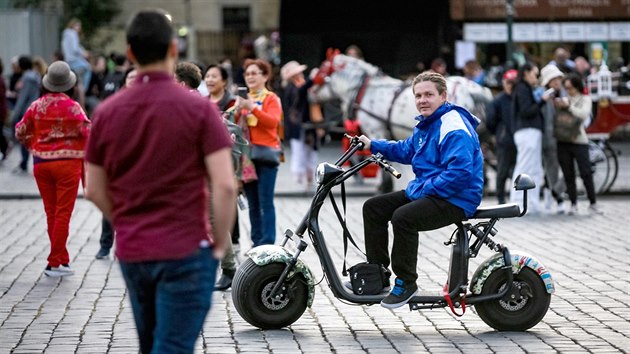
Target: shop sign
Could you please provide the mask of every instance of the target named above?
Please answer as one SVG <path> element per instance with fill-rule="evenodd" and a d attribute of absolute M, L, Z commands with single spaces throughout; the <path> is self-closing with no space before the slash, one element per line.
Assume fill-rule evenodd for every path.
<path fill-rule="evenodd" d="M 585 38 L 585 33 L 586 27 L 585 23 L 579 22 L 572 23 L 561 23 L 561 40 L 567 42 L 580 41 Z"/>
<path fill-rule="evenodd" d="M 579 42 L 602 41 L 630 41 L 630 22 L 566 22 L 562 23 L 554 22 L 538 22 L 534 23 L 514 23 L 512 27 L 512 38 L 514 42 Z M 464 23 L 464 40 L 479 43 L 499 43 L 507 41 L 507 24 L 500 22 L 490 23 L 486 22 L 484 23 Z"/>
<path fill-rule="evenodd" d="M 560 24 L 558 23 L 537 23 L 536 26 L 537 41 L 545 42 L 549 42 L 560 41 L 561 37 Z"/>
<path fill-rule="evenodd" d="M 609 40 L 614 41 L 630 41 L 630 22 L 614 22 L 609 24 Z"/>
<path fill-rule="evenodd" d="M 596 40 L 609 40 L 609 23 L 586 23 L 586 31 L 583 40 L 593 41 Z"/>
<path fill-rule="evenodd" d="M 536 23 L 515 23 L 513 26 L 513 41 L 518 42 L 533 42 L 537 40 L 536 27 Z"/>
<path fill-rule="evenodd" d="M 597 19 L 606 20 L 630 18 L 630 0 L 512 0 L 515 12 L 514 18 L 520 20 L 576 20 L 580 19 L 591 20 Z M 501 20 L 506 18 L 506 0 L 450 0 L 451 19 L 456 20 Z"/>

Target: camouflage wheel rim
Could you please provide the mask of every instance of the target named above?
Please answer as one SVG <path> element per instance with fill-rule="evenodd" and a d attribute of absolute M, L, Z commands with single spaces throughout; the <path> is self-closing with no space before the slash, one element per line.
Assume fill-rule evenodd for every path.
<path fill-rule="evenodd" d="M 264 306 L 268 309 L 276 311 L 284 308 L 288 304 L 290 300 L 286 293 L 286 285 L 283 285 L 278 292 L 275 297 L 271 297 L 271 293 L 276 283 L 277 282 L 270 282 L 262 289 L 261 294 L 261 300 Z"/>

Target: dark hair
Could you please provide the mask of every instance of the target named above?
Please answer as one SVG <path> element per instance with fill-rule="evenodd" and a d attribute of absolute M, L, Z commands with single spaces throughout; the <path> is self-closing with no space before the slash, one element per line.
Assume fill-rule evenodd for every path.
<path fill-rule="evenodd" d="M 208 66 L 203 75 L 204 79 L 210 69 L 215 68 L 216 68 L 219 70 L 222 80 L 227 82 L 229 79 L 229 74 L 227 70 L 222 66 L 218 64 L 212 64 Z"/>
<path fill-rule="evenodd" d="M 581 75 L 573 72 L 568 74 L 567 74 L 563 81 L 569 81 L 571 84 L 578 92 L 583 93 L 584 91 L 584 83 Z"/>
<path fill-rule="evenodd" d="M 132 66 L 131 66 L 125 70 L 122 81 L 122 85 L 124 86 L 127 78 L 130 72 L 136 69 L 136 67 Z"/>
<path fill-rule="evenodd" d="M 32 60 L 30 56 L 22 55 L 24 56 L 20 56 L 18 60 L 18 65 L 22 71 L 24 71 L 29 70 L 33 68 L 33 64 Z"/>
<path fill-rule="evenodd" d="M 527 62 L 521 66 L 518 70 L 517 81 L 522 81 L 524 80 L 524 76 L 526 72 L 529 72 L 533 70 L 535 66 L 534 64 L 530 62 Z"/>
<path fill-rule="evenodd" d="M 446 65 L 446 61 L 442 58 L 438 57 L 438 58 L 433 59 L 431 63 L 431 69 L 432 69 L 436 66 Z"/>
<path fill-rule="evenodd" d="M 162 10 L 144 10 L 135 15 L 127 28 L 126 38 L 133 54 L 140 65 L 146 65 L 162 61 L 166 58 L 171 41 L 174 37 L 174 32 L 171 20 L 167 17 L 167 13 Z"/>
<path fill-rule="evenodd" d="M 179 62 L 176 67 L 175 74 L 178 82 L 182 82 L 187 86 L 192 89 L 196 89 L 200 85 L 201 81 L 201 71 L 199 67 L 193 63 L 189 62 Z"/>
<path fill-rule="evenodd" d="M 112 61 L 113 61 L 116 66 L 120 66 L 124 65 L 127 58 L 126 59 L 126 55 L 118 53 L 112 53 L 111 56 Z"/>

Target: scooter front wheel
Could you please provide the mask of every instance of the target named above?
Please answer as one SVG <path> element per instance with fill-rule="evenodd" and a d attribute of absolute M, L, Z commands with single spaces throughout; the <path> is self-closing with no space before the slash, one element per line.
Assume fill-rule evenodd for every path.
<path fill-rule="evenodd" d="M 284 283 L 276 295 L 272 297 L 271 293 L 276 283 L 286 266 L 284 263 L 271 263 L 259 266 L 249 258 L 237 269 L 232 286 L 232 298 L 236 309 L 243 319 L 254 326 L 263 329 L 276 329 L 289 326 L 302 316 L 307 306 L 308 296 L 308 287 L 304 279 L 299 274 Z"/>
<path fill-rule="evenodd" d="M 502 299 L 482 302 L 475 305 L 479 317 L 488 325 L 500 331 L 524 331 L 536 325 L 545 315 L 550 305 L 551 295 L 547 292 L 543 282 L 536 272 L 529 268 L 523 268 L 518 274 L 514 274 L 512 290 Z M 481 295 L 497 294 L 507 287 L 505 273 L 497 268 L 488 278 L 484 284 Z"/>

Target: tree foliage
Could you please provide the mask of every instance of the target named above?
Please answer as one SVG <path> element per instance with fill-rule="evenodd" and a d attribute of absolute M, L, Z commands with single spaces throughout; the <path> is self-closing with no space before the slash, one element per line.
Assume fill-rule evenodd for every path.
<path fill-rule="evenodd" d="M 63 12 L 61 15 L 61 26 L 63 29 L 70 19 L 77 18 L 81 21 L 84 39 L 88 47 L 93 43 L 94 36 L 98 29 L 109 24 L 114 17 L 121 12 L 119 0 L 61 0 L 63 7 Z M 14 0 L 14 6 L 20 8 L 47 8 L 54 7 L 60 2 L 57 0 Z"/>

